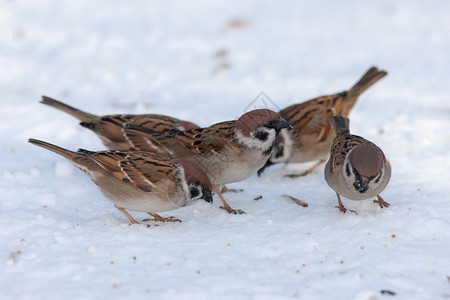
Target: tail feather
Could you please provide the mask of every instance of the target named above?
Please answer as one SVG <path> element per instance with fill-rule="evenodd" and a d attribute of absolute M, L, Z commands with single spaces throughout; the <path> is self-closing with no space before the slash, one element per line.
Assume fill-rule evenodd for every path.
<path fill-rule="evenodd" d="M 352 101 L 356 101 L 356 100 L 359 96 L 360 95 L 370 87 L 382 78 L 388 74 L 387 72 L 383 70 L 379 70 L 379 69 L 375 67 L 371 67 L 362 77 L 348 92 L 348 99 L 355 99 Z"/>
<path fill-rule="evenodd" d="M 348 118 L 341 116 L 333 116 L 330 118 L 330 122 L 334 129 L 337 136 L 340 135 L 348 134 L 350 133 L 349 126 L 350 121 Z"/>
<path fill-rule="evenodd" d="M 29 141 L 28 142 L 32 144 L 43 148 L 53 152 L 62 156 L 67 159 L 71 160 L 71 159 L 79 153 L 57 146 L 50 143 L 35 139 L 31 138 L 27 140 Z"/>
<path fill-rule="evenodd" d="M 92 157 L 92 155 L 96 153 L 90 151 L 81 149 L 77 152 L 73 151 L 36 139 L 31 138 L 27 141 L 32 144 L 43 148 L 53 152 L 60 155 L 66 159 L 70 162 L 75 166 L 86 173 L 91 178 L 90 172 L 86 170 L 98 170 L 100 168 Z"/>
<path fill-rule="evenodd" d="M 39 102 L 44 104 L 65 112 L 71 115 L 76 118 L 81 122 L 88 123 L 92 122 L 98 119 L 99 117 L 95 115 L 85 112 L 70 106 L 54 99 L 50 98 L 46 96 L 42 96 L 42 100 Z"/>

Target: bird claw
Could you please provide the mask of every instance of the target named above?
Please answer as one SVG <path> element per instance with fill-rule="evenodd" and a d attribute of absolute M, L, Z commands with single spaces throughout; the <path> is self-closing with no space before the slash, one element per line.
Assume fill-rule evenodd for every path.
<path fill-rule="evenodd" d="M 379 196 L 377 196 L 378 198 L 378 200 L 373 200 L 374 203 L 378 203 L 380 207 L 380 208 L 384 208 L 384 207 L 386 208 L 390 206 L 390 204 L 386 202 Z"/>
<path fill-rule="evenodd" d="M 340 206 L 336 206 L 336 208 L 338 208 L 341 212 L 345 214 L 347 211 L 347 210 L 356 214 L 357 216 L 357 212 L 353 210 L 347 209 L 342 205 Z"/>

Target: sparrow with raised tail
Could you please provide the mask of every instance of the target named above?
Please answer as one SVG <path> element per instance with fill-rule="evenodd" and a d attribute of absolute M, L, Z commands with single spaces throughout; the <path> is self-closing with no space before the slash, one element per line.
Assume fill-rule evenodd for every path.
<path fill-rule="evenodd" d="M 243 213 L 243 210 L 234 210 L 228 205 L 221 194 L 219 187 L 226 184 L 241 181 L 251 176 L 264 165 L 272 153 L 274 143 L 280 130 L 291 126 L 277 113 L 267 109 L 259 109 L 245 113 L 237 121 L 226 121 L 203 128 L 172 132 L 172 134 L 166 134 L 138 126 L 127 125 L 125 131 L 129 137 L 134 133 L 136 138 L 142 140 L 139 142 L 157 143 L 171 156 L 191 163 L 201 169 L 210 179 L 214 186 L 214 190 L 219 196 L 223 204 L 222 208 L 231 213 Z"/>
<path fill-rule="evenodd" d="M 301 163 L 313 161 L 320 161 L 305 172 L 299 175 L 293 174 L 287 176 L 292 178 L 307 175 L 327 159 L 334 136 L 329 120 L 331 116 L 341 115 L 347 117 L 361 94 L 380 79 L 387 75 L 386 71 L 371 67 L 350 90 L 332 95 L 319 97 L 299 104 L 295 104 L 284 109 L 279 112 L 282 118 L 283 118 L 292 124 L 292 128 L 282 130 L 275 143 L 273 154 L 264 167 L 258 171 L 259 176 L 265 168 L 273 164 L 281 162 L 290 163 Z"/>
<path fill-rule="evenodd" d="M 330 153 L 330 157 L 325 167 L 325 178 L 329 186 L 336 192 L 339 204 L 338 208 L 345 213 L 346 209 L 341 202 L 340 195 L 352 200 L 364 200 L 372 197 L 377 196 L 378 200 L 374 200 L 381 208 L 390 206 L 379 194 L 386 188 L 391 176 L 391 167 L 382 150 L 373 143 L 359 136 L 350 134 L 349 127 L 349 119 L 341 116 L 334 116 L 329 120 L 336 133 Z"/>
<path fill-rule="evenodd" d="M 163 115 L 153 114 L 134 115 L 126 114 L 98 116 L 80 110 L 51 98 L 43 96 L 41 103 L 42 103 L 67 113 L 80 120 L 80 125 L 91 130 L 99 136 L 103 143 L 108 149 L 115 150 L 124 150 L 149 151 L 162 154 L 158 145 L 145 143 L 135 145 L 122 129 L 126 124 L 130 124 L 154 130 L 162 133 L 166 133 L 172 130 L 180 130 L 180 131 L 198 128 L 198 126 L 188 121 L 179 120 L 175 118 Z"/>
<path fill-rule="evenodd" d="M 154 218 L 149 220 L 165 222 L 181 221 L 173 217 L 163 218 L 154 212 L 169 211 L 184 206 L 194 200 L 201 198 L 208 202 L 212 202 L 212 186 L 208 177 L 198 168 L 187 162 L 173 159 L 157 154 L 146 152 L 122 151 L 102 151 L 96 152 L 80 149 L 76 152 L 65 149 L 46 142 L 34 139 L 29 139 L 30 143 L 59 154 L 85 173 L 98 187 L 105 197 L 112 201 L 117 209 L 121 211 L 132 223 L 138 223 L 126 210 L 146 212 Z"/>

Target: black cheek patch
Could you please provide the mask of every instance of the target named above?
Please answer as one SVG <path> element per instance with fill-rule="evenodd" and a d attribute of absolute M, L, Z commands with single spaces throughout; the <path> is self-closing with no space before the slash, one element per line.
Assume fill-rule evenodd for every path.
<path fill-rule="evenodd" d="M 276 149 L 275 158 L 279 158 L 284 156 L 284 146 L 280 146 L 276 147 Z"/>
<path fill-rule="evenodd" d="M 260 140 L 263 141 L 267 141 L 268 136 L 268 132 L 260 131 L 258 131 L 254 136 L 255 138 Z"/>
<path fill-rule="evenodd" d="M 192 187 L 191 189 L 190 187 L 190 192 L 191 198 L 195 198 L 199 196 L 200 194 L 199 190 L 197 189 L 199 188 Z"/>
<path fill-rule="evenodd" d="M 382 173 L 381 170 L 378 176 L 375 181 L 375 183 L 378 183 L 380 180 L 382 176 Z"/>
<path fill-rule="evenodd" d="M 351 175 L 349 164 L 346 164 L 346 173 L 349 178 Z"/>
<path fill-rule="evenodd" d="M 263 155 L 267 156 L 272 154 L 273 146 L 272 144 L 272 146 L 267 149 L 267 150 L 263 152 Z"/>

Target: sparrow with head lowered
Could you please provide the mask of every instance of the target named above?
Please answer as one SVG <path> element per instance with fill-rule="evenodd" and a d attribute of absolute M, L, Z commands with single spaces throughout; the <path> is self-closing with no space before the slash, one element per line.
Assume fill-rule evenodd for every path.
<path fill-rule="evenodd" d="M 188 121 L 179 120 L 175 118 L 163 115 L 153 114 L 133 115 L 129 114 L 125 114 L 98 116 L 80 110 L 49 97 L 43 96 L 41 103 L 65 112 L 80 120 L 80 125 L 89 129 L 96 133 L 108 149 L 115 150 L 127 150 L 150 151 L 156 153 L 160 153 L 158 145 L 150 144 L 144 144 L 134 145 L 132 141 L 123 130 L 125 124 L 130 124 L 154 130 L 165 134 L 171 130 L 187 130 L 199 127 Z"/>
<path fill-rule="evenodd" d="M 292 124 L 292 128 L 282 130 L 274 146 L 274 150 L 272 155 L 265 166 L 257 174 L 261 174 L 265 168 L 273 164 L 281 162 L 290 163 L 301 163 L 313 161 L 320 161 L 305 172 L 299 175 L 292 174 L 287 176 L 292 178 L 309 174 L 318 166 L 327 159 L 334 136 L 329 120 L 331 116 L 340 115 L 347 117 L 361 94 L 380 79 L 387 75 L 386 71 L 371 67 L 350 90 L 332 95 L 319 97 L 299 104 L 295 104 L 280 111 L 279 115 Z"/>
<path fill-rule="evenodd" d="M 373 143 L 359 136 L 350 134 L 349 127 L 349 119 L 341 116 L 334 116 L 330 118 L 330 122 L 334 129 L 336 134 L 330 153 L 330 157 L 325 167 L 325 179 L 329 186 L 336 192 L 339 204 L 338 208 L 345 213 L 346 209 L 341 202 L 340 195 L 352 200 L 364 200 L 376 196 L 378 200 L 373 200 L 382 208 L 391 205 L 384 201 L 379 194 L 383 191 L 389 182 L 391 175 L 391 167 L 382 150 Z"/>
<path fill-rule="evenodd" d="M 257 109 L 244 114 L 237 120 L 218 123 L 205 128 L 201 128 L 182 131 L 174 131 L 170 134 L 166 134 L 142 127 L 127 125 L 125 131 L 129 137 L 137 139 L 139 143 L 157 143 L 172 157 L 187 161 L 201 169 L 210 179 L 223 203 L 223 208 L 230 213 L 243 213 L 243 211 L 232 209 L 223 198 L 218 187 L 230 183 L 241 181 L 249 177 L 261 168 L 271 156 L 274 143 L 280 130 L 291 126 L 279 114 L 267 109 Z"/>
<path fill-rule="evenodd" d="M 122 151 L 104 151 L 94 152 L 80 149 L 76 152 L 65 149 L 46 142 L 34 139 L 29 139 L 30 143 L 59 154 L 85 173 L 98 187 L 105 197 L 112 201 L 117 208 L 133 223 L 138 223 L 126 210 L 145 212 L 152 216 L 154 221 L 169 222 L 181 221 L 172 217 L 164 218 L 154 212 L 169 211 L 184 206 L 194 200 L 201 198 L 208 202 L 212 202 L 212 186 L 208 177 L 198 168 L 187 162 L 148 152 Z"/>

